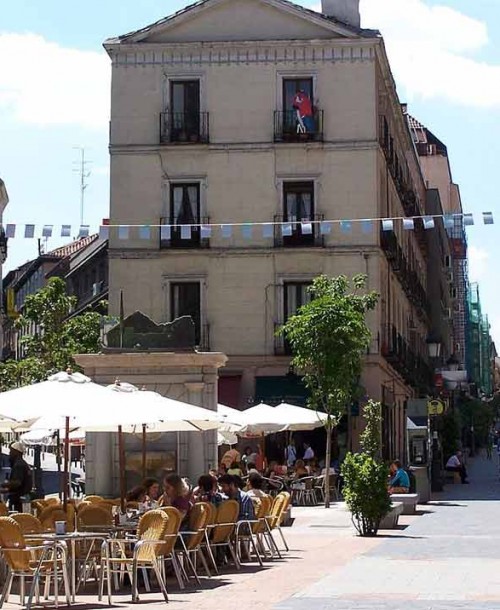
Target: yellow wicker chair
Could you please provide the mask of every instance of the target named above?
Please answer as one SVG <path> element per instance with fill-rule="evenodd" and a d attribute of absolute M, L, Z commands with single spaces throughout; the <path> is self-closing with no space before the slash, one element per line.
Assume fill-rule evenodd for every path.
<path fill-rule="evenodd" d="M 160 569 L 161 553 L 165 545 L 165 536 L 168 526 L 168 515 L 162 510 L 153 510 L 144 514 L 138 523 L 137 538 L 127 539 L 111 539 L 103 543 L 103 552 L 101 560 L 101 568 L 99 590 L 99 602 L 103 599 L 104 581 L 106 577 L 108 604 L 112 605 L 111 584 L 111 575 L 121 573 L 124 566 L 132 580 L 132 602 L 135 603 L 139 601 L 137 577 L 138 568 L 152 568 L 155 573 L 164 597 L 168 603 L 168 596 L 164 580 Z M 133 545 L 133 557 L 127 557 L 123 550 L 126 544 Z M 113 556 L 113 550 L 118 551 L 119 556 Z"/>
<path fill-rule="evenodd" d="M 103 502 L 104 500 L 105 499 L 101 496 L 97 495 L 89 495 L 84 497 L 84 502 L 97 503 Z"/>
<path fill-rule="evenodd" d="M 258 549 L 259 540 L 258 536 L 262 533 L 264 526 L 262 521 L 267 515 L 269 506 L 268 502 L 263 501 L 265 497 L 261 498 L 252 498 L 254 510 L 254 520 L 247 519 L 237 522 L 235 535 L 238 558 L 241 564 L 241 549 L 245 547 L 248 557 L 250 558 L 249 550 L 251 545 L 258 562 L 261 567 L 263 566 L 262 559 Z"/>
<path fill-rule="evenodd" d="M 102 504 L 88 504 L 78 511 L 77 516 L 77 530 L 83 530 L 88 529 L 94 526 L 113 526 L 113 520 L 111 511 L 101 505 Z"/>
<path fill-rule="evenodd" d="M 182 591 L 185 587 L 183 575 L 186 580 L 188 580 L 182 565 L 179 562 L 175 554 L 175 546 L 179 536 L 179 532 L 183 517 L 181 512 L 174 507 L 169 506 L 160 508 L 168 517 L 168 525 L 165 534 L 165 545 L 161 548 L 160 552 L 165 561 L 171 561 L 179 586 Z M 161 565 L 164 567 L 165 562 Z"/>
<path fill-rule="evenodd" d="M 25 580 L 30 578 L 32 582 L 27 606 L 31 608 L 31 603 L 36 590 L 38 602 L 39 581 L 42 577 L 47 579 L 54 575 L 54 582 L 56 571 L 62 573 L 67 604 L 70 605 L 70 592 L 65 548 L 58 544 L 41 544 L 37 546 L 28 546 L 22 533 L 20 525 L 11 517 L 0 517 L 0 546 L 8 568 L 7 577 L 0 600 L 0 609 L 8 599 L 14 578 L 18 577 L 20 581 L 20 602 L 24 607 L 25 587 Z M 55 602 L 57 607 L 57 590 L 55 586 Z"/>
<path fill-rule="evenodd" d="M 235 500 L 227 500 L 218 506 L 215 512 L 215 520 L 207 525 L 205 544 L 209 553 L 215 572 L 218 573 L 218 569 L 214 557 L 214 549 L 221 547 L 228 548 L 238 571 L 241 567 L 233 542 L 233 538 L 238 518 L 239 510 L 239 503 Z"/>
<path fill-rule="evenodd" d="M 36 517 L 30 514 L 26 513 L 17 513 L 12 515 L 12 518 L 19 526 L 23 535 L 25 536 L 31 534 L 38 534 L 43 533 L 44 529 L 40 520 Z"/>
<path fill-rule="evenodd" d="M 7 505 L 3 502 L 0 502 L 0 516 L 8 516 L 9 513 Z"/>
<path fill-rule="evenodd" d="M 189 531 L 180 531 L 180 547 L 175 550 L 176 555 L 184 557 L 197 583 L 201 584 L 196 568 L 196 558 L 199 557 L 207 576 L 211 576 L 206 559 L 202 551 L 202 544 L 205 540 L 205 534 L 207 526 L 211 513 L 210 505 L 205 502 L 195 503 L 189 514 Z M 195 561 L 191 560 L 194 555 Z M 183 565 L 181 561 L 179 565 Z"/>
<path fill-rule="evenodd" d="M 51 505 L 44 508 L 38 517 L 41 522 L 44 529 L 51 531 L 55 531 L 55 521 L 66 521 L 67 532 L 71 532 L 75 530 L 75 509 L 73 505 L 68 504 L 66 510 L 60 505 Z"/>

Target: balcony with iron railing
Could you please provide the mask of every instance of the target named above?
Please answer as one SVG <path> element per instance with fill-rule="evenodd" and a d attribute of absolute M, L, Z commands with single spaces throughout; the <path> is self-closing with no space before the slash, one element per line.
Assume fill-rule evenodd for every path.
<path fill-rule="evenodd" d="M 417 350 L 417 346 L 408 341 L 397 329 L 394 325 L 389 324 L 382 327 L 380 339 L 380 350 L 382 355 L 386 360 L 403 378 L 407 384 L 423 393 L 429 391 L 432 386 L 432 371 L 425 357 Z"/>
<path fill-rule="evenodd" d="M 292 222 L 282 215 L 278 215 L 274 216 L 274 246 L 278 248 L 285 247 L 285 248 L 304 247 L 324 247 L 324 237 L 321 233 L 320 223 L 324 220 L 324 215 L 316 214 L 299 222 L 297 221 Z M 288 228 L 288 235 L 286 231 Z"/>
<path fill-rule="evenodd" d="M 160 115 L 160 144 L 205 144 L 209 142 L 209 112 L 186 112 L 182 113 L 162 112 Z"/>
<path fill-rule="evenodd" d="M 160 224 L 169 228 L 165 232 L 160 225 L 160 249 L 206 249 L 210 247 L 210 238 L 202 236 L 201 225 L 210 224 L 210 217 L 200 217 L 196 224 L 179 224 L 178 219 L 167 217 L 161 217 Z"/>
<path fill-rule="evenodd" d="M 294 142 L 319 142 L 323 141 L 323 110 L 314 109 L 313 116 L 302 119 L 295 110 L 283 111 L 274 111 L 274 141 L 287 143 Z"/>
<path fill-rule="evenodd" d="M 411 267 L 394 231 L 387 231 L 381 230 L 380 237 L 380 244 L 393 271 L 398 278 L 410 302 L 416 307 L 418 312 L 423 316 L 428 315 L 429 311 L 429 304 L 426 291 L 422 284 L 419 275 L 415 269 Z"/>

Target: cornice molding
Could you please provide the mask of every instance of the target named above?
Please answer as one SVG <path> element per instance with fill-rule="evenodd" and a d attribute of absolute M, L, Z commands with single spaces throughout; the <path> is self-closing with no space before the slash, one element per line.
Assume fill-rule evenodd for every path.
<path fill-rule="evenodd" d="M 363 40 L 344 40 L 340 40 L 244 42 L 157 44 L 125 44 L 109 49 L 113 67 L 176 66 L 195 67 L 203 65 L 266 64 L 336 63 L 346 63 L 374 62 L 376 57 L 376 47 L 380 44 L 379 39 Z"/>

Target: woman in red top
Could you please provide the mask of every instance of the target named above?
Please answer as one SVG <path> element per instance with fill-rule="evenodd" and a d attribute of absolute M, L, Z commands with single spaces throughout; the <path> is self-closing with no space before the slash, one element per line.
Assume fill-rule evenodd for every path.
<path fill-rule="evenodd" d="M 161 504 L 164 506 L 173 506 L 182 514 L 183 520 L 183 525 L 189 522 L 189 513 L 192 507 L 189 497 L 189 488 L 181 477 L 177 474 L 171 473 L 164 478 L 164 493 L 161 500 Z"/>

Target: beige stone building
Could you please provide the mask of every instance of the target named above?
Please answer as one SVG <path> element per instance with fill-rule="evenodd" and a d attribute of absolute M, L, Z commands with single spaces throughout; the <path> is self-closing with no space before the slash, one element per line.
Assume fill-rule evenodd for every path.
<path fill-rule="evenodd" d="M 9 203 L 9 199 L 6 187 L 4 182 L 0 177 L 0 228 L 1 226 L 0 235 L 0 277 L 2 274 L 2 266 L 5 262 L 7 257 L 7 239 L 3 227 L 3 214 L 8 203 Z M 0 358 L 3 351 L 4 345 L 3 324 L 0 324 Z M 2 303 L 2 318 L 5 318 L 6 303 L 4 303 L 5 298 L 2 289 L 2 297 L 0 302 Z"/>
<path fill-rule="evenodd" d="M 429 327 L 426 287 L 426 235 L 419 220 L 413 230 L 404 230 L 399 220 L 392 231 L 380 231 L 380 223 L 321 224 L 325 221 L 421 215 L 427 195 L 413 141 L 397 94 L 381 34 L 360 28 L 359 0 L 323 0 L 322 13 L 304 9 L 286 0 L 204 0 L 150 26 L 104 42 L 112 62 L 111 144 L 111 224 L 129 226 L 110 230 L 110 313 L 118 313 L 120 290 L 124 293 L 125 313 L 140 309 L 160 322 L 191 313 L 196 323 L 200 348 L 226 353 L 229 359 L 220 376 L 219 401 L 241 407 L 256 400 L 295 399 L 300 393 L 284 343 L 274 333 L 307 297 L 306 287 L 316 275 L 367 274 L 369 287 L 381 293 L 380 307 L 368 318 L 373 337 L 361 382 L 368 395 L 384 402 L 384 442 L 386 455 L 404 455 L 405 400 L 426 393 L 430 377 L 425 343 Z M 354 440 L 360 427 L 355 409 L 348 421 Z M 224 229 L 229 222 L 244 225 Z"/>

